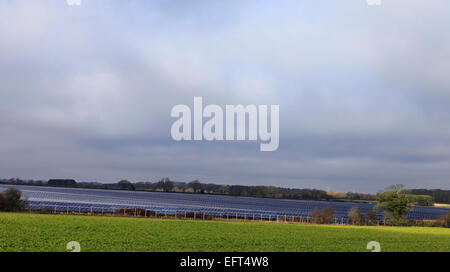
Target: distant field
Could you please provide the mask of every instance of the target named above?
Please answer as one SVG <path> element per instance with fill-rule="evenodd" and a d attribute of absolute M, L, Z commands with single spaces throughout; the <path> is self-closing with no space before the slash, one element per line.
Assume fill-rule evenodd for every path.
<path fill-rule="evenodd" d="M 435 207 L 444 208 L 449 208 L 450 210 L 450 204 L 445 204 L 435 203 L 434 205 Z"/>
<path fill-rule="evenodd" d="M 203 221 L 167 220 L 140 218 L 128 218 L 25 214 L 0 213 L 0 251 L 66 251 L 66 244 L 70 241 L 78 241 L 81 245 L 81 251 L 270 251 L 366 251 L 366 244 L 371 241 L 380 241 L 382 251 L 450 251 L 450 229 L 437 228 L 403 227 L 366 227 L 299 225 L 268 223 L 254 223 Z"/>

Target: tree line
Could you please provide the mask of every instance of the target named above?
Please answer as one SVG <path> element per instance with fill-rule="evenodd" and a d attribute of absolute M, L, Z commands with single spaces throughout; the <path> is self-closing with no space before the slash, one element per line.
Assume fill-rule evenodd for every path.
<path fill-rule="evenodd" d="M 193 193 L 202 194 L 216 194 L 236 196 L 251 196 L 256 197 L 279 198 L 315 200 L 329 200 L 333 199 L 326 191 L 314 189 L 294 189 L 271 186 L 255 186 L 233 185 L 222 185 L 207 183 L 202 183 L 197 180 L 190 182 L 178 182 L 172 181 L 168 178 L 164 178 L 156 182 L 142 182 L 132 183 L 126 180 L 118 181 L 117 188 L 125 190 L 139 190 L 152 191 L 175 192 Z"/>
<path fill-rule="evenodd" d="M 411 192 L 409 193 L 416 195 L 425 195 L 429 196 L 437 203 L 445 203 L 450 204 L 450 190 L 432 189 L 434 190 L 424 189 L 412 189 L 408 191 Z"/>
<path fill-rule="evenodd" d="M 204 194 L 215 194 L 237 196 L 250 196 L 255 197 L 278 198 L 313 200 L 336 200 L 336 197 L 323 190 L 315 189 L 303 189 L 287 188 L 272 186 L 256 186 L 234 185 L 222 185 L 210 183 L 203 183 L 197 180 L 189 182 L 183 182 L 173 181 L 168 178 L 163 178 L 156 182 L 131 182 L 127 180 L 122 180 L 116 183 L 107 184 L 95 182 L 78 182 L 68 179 L 52 179 L 48 181 L 36 180 L 24 180 L 16 178 L 14 179 L 0 179 L 0 183 L 21 185 L 52 186 L 78 188 L 105 189 L 133 190 L 146 191 L 173 192 Z M 367 195 L 363 194 L 351 193 L 351 199 L 370 199 Z"/>

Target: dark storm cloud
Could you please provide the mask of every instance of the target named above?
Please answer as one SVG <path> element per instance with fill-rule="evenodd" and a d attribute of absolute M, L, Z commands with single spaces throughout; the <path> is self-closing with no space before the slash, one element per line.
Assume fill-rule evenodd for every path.
<path fill-rule="evenodd" d="M 0 96 L 2 104 L 0 111 L 0 172 L 3 177 L 19 176 L 25 178 L 73 177 L 77 179 L 110 182 L 125 178 L 138 181 L 154 180 L 164 176 L 186 181 L 197 179 L 207 182 L 235 184 L 256 184 L 366 191 L 374 191 L 392 183 L 403 183 L 410 187 L 449 188 L 450 164 L 450 80 L 448 76 L 450 69 L 450 22 L 446 13 L 450 7 L 449 1 L 383 1 L 382 7 L 370 7 L 362 0 L 342 3 L 337 1 L 228 1 L 221 3 L 214 1 L 84 1 L 80 7 L 69 7 L 62 1 L 5 1 L 0 4 Z M 193 105 L 193 96 L 203 96 L 205 104 L 280 104 L 280 148 L 275 152 L 260 152 L 258 142 L 174 142 L 170 136 L 170 109 L 177 104 Z"/>

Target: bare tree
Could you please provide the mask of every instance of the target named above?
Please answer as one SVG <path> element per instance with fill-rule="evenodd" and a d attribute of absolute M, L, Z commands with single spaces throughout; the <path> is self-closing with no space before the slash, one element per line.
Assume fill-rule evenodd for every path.
<path fill-rule="evenodd" d="M 365 221 L 364 215 L 362 213 L 360 208 L 358 207 L 352 207 L 349 211 L 348 213 L 349 223 L 355 225 L 363 225 Z"/>

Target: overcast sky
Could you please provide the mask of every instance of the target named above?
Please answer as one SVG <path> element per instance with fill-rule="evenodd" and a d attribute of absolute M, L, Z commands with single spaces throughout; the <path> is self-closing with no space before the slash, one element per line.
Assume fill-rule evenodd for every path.
<path fill-rule="evenodd" d="M 81 6 L 68 6 L 65 0 L 0 0 L 0 176 L 40 179 L 57 178 L 74 178 L 79 181 L 116 182 L 121 179 L 136 181 L 155 181 L 166 176 L 179 181 L 199 180 L 205 182 L 228 184 L 265 185 L 367 192 L 372 192 L 394 183 L 404 183 L 410 188 L 450 188 L 450 0 L 382 0 L 382 6 L 368 6 L 365 0 L 267 1 L 200 1 L 82 0 Z M 193 105 L 193 96 L 202 96 L 205 104 L 280 104 L 280 146 L 276 152 L 260 152 L 258 142 L 175 142 L 169 134 L 174 119 L 169 116 L 172 106 L 179 104 Z"/>

